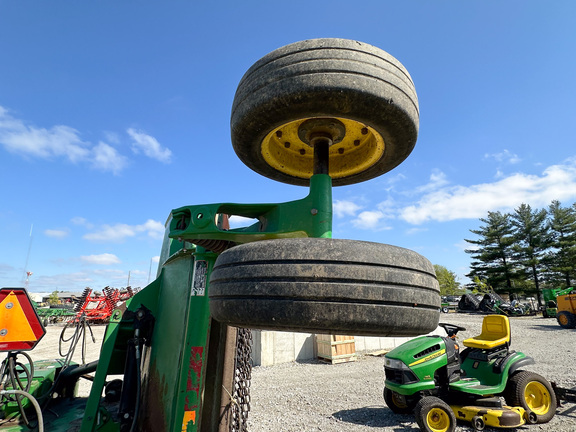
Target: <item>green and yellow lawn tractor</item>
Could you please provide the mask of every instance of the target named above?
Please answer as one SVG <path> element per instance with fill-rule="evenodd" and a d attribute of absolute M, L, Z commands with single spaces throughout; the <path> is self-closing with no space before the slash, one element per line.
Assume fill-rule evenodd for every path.
<path fill-rule="evenodd" d="M 486 426 L 505 428 L 513 428 L 528 423 L 546 423 L 554 416 L 557 404 L 556 395 L 550 383 L 538 374 L 524 370 L 526 366 L 536 363 L 532 358 L 510 349 L 511 333 L 508 317 L 501 315 L 489 315 L 484 317 L 481 334 L 463 341 L 463 350 L 456 341 L 456 333 L 466 328 L 444 323 L 439 324 L 449 336 L 422 336 L 411 340 L 389 352 L 385 358 L 385 370 L 386 378 L 384 392 L 385 402 L 392 411 L 401 414 L 414 413 L 420 429 L 429 432 L 451 432 L 455 430 L 457 420 L 471 422 L 475 430 L 482 430 Z"/>

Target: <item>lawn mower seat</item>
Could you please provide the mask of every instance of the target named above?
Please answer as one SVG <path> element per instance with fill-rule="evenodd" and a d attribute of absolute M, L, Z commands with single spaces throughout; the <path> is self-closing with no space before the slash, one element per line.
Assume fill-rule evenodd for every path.
<path fill-rule="evenodd" d="M 482 331 L 480 335 L 475 337 L 466 339 L 463 341 L 463 345 L 470 348 L 478 348 L 487 350 L 491 350 L 503 346 L 509 346 L 511 337 L 510 326 L 508 317 L 503 315 L 488 315 L 483 318 Z"/>

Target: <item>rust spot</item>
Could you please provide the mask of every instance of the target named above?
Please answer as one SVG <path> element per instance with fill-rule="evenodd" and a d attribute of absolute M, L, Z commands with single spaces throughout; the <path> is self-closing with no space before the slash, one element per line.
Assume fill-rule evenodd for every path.
<path fill-rule="evenodd" d="M 187 377 L 187 384 L 186 391 L 193 391 L 196 395 L 196 400 L 199 400 L 199 396 L 201 379 L 201 375 L 203 363 L 203 347 L 191 347 L 189 365 Z M 185 410 L 189 411 L 197 407 L 197 405 L 190 406 L 189 396 L 187 396 L 185 400 Z"/>

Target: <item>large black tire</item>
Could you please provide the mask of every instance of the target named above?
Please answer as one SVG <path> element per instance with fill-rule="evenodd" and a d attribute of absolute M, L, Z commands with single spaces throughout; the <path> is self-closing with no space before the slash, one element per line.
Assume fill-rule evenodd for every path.
<path fill-rule="evenodd" d="M 414 85 L 408 72 L 398 60 L 381 49 L 357 41 L 327 38 L 301 41 L 279 48 L 260 59 L 245 73 L 238 86 L 233 103 L 231 117 L 231 131 L 233 147 L 241 160 L 250 168 L 266 177 L 289 184 L 308 185 L 313 169 L 313 152 L 310 146 L 298 137 L 298 129 L 303 121 L 320 118 L 333 118 L 345 124 L 347 134 L 330 148 L 330 174 L 335 186 L 357 183 L 376 177 L 396 167 L 411 153 L 416 141 L 419 123 L 419 109 Z"/>
<path fill-rule="evenodd" d="M 397 393 L 391 390 L 384 386 L 383 395 L 386 404 L 394 413 L 399 414 L 411 414 L 413 411 L 418 401 L 418 397 L 404 396 L 402 397 Z"/>
<path fill-rule="evenodd" d="M 559 325 L 566 329 L 572 329 L 576 328 L 576 315 L 573 314 L 567 311 L 561 311 L 556 314 L 557 321 Z"/>
<path fill-rule="evenodd" d="M 543 377 L 533 372 L 525 371 L 519 371 L 509 378 L 507 386 L 504 394 L 506 402 L 512 406 L 519 406 L 537 415 L 537 423 L 545 423 L 549 421 L 554 417 L 557 404 L 556 395 L 550 383 Z"/>
<path fill-rule="evenodd" d="M 454 432 L 456 427 L 456 418 L 450 406 L 439 398 L 432 396 L 426 396 L 419 400 L 414 410 L 416 421 L 421 430 L 425 432 Z"/>
<path fill-rule="evenodd" d="M 440 300 L 438 283 L 431 263 L 425 258 L 410 250 L 383 244 L 346 240 L 315 238 L 300 238 L 261 241 L 233 247 L 220 255 L 215 264 L 210 280 L 210 310 L 215 319 L 232 326 L 262 329 L 352 335 L 413 336 L 433 331 L 438 326 Z"/>

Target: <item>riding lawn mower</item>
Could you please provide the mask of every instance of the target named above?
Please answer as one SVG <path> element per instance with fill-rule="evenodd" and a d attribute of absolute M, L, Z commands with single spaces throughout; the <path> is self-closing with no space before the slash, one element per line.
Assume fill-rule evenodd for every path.
<path fill-rule="evenodd" d="M 396 413 L 403 414 L 414 412 L 420 430 L 428 432 L 451 432 L 455 430 L 457 420 L 471 422 L 475 430 L 483 430 L 485 426 L 504 428 L 515 428 L 527 423 L 531 424 L 548 422 L 554 416 L 557 405 L 556 394 L 551 384 L 543 377 L 524 368 L 535 363 L 532 358 L 510 349 L 511 335 L 509 318 L 503 315 L 486 315 L 483 320 L 481 335 L 463 340 L 463 350 L 456 340 L 457 332 L 467 330 L 462 327 L 445 323 L 438 324 L 446 331 L 447 336 L 423 336 L 410 340 L 385 355 L 385 379 L 384 398 L 389 408 Z"/>

